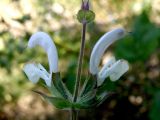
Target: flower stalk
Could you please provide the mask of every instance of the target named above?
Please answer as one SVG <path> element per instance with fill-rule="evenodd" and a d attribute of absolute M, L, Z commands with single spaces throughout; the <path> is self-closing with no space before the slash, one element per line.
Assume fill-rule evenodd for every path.
<path fill-rule="evenodd" d="M 85 45 L 85 41 L 86 31 L 86 27 L 87 23 L 85 21 L 83 24 L 82 30 L 81 45 L 79 57 L 78 62 L 77 75 L 76 76 L 75 89 L 73 97 L 73 102 L 76 102 L 78 96 L 78 92 L 80 84 L 81 77 L 82 71 L 83 60 Z"/>
<path fill-rule="evenodd" d="M 86 30 L 87 23 L 88 23 L 93 20 L 95 16 L 94 15 L 89 9 L 89 0 L 85 1 L 82 0 L 81 10 L 78 13 L 77 17 L 80 23 L 82 23 L 82 28 L 81 41 L 81 45 L 79 54 L 78 63 L 77 69 L 76 78 L 74 89 L 73 98 L 73 102 L 77 102 L 77 100 L 79 93 L 80 84 L 82 72 L 83 60 L 85 46 Z M 73 108 L 71 110 L 71 120 L 77 120 L 78 118 L 78 111 Z"/>
<path fill-rule="evenodd" d="M 82 72 L 83 60 L 85 45 L 86 31 L 87 22 L 86 24 L 85 20 L 82 24 L 82 30 L 81 41 L 80 54 L 79 52 L 78 64 L 76 78 L 73 97 L 73 102 L 76 102 L 77 100 L 78 95 L 79 91 L 80 84 Z M 71 120 L 78 120 L 78 111 L 74 109 L 72 109 L 71 112 Z"/>

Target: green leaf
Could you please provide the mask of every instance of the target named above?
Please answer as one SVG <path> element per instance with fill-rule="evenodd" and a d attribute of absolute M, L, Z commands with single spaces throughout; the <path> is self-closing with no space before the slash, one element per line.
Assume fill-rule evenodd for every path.
<path fill-rule="evenodd" d="M 96 94 L 102 93 L 106 91 L 114 91 L 116 89 L 116 85 L 117 83 L 116 82 L 112 82 L 109 77 L 107 77 L 101 86 L 98 87 L 97 90 L 98 93 Z"/>
<path fill-rule="evenodd" d="M 65 85 L 62 81 L 60 77 L 60 73 L 53 73 L 52 76 L 52 80 L 53 84 L 55 87 L 59 92 L 60 94 L 61 92 L 61 94 L 65 99 L 72 100 L 72 95 L 71 94 Z M 54 91 L 53 90 L 53 92 L 54 92 Z"/>
<path fill-rule="evenodd" d="M 149 115 L 151 119 L 152 120 L 160 120 L 160 114 L 159 116 L 160 110 L 160 91 L 159 91 L 156 93 L 155 94 L 153 98 L 153 101 L 151 107 Z"/>
<path fill-rule="evenodd" d="M 42 96 L 44 99 L 53 104 L 56 108 L 63 109 L 69 109 L 72 107 L 72 103 L 71 105 L 70 101 L 67 100 L 62 98 L 48 96 L 43 93 L 38 91 L 33 91 L 35 92 Z"/>
<path fill-rule="evenodd" d="M 48 90 L 51 92 L 52 96 L 57 97 L 63 98 L 63 97 L 59 91 L 58 91 L 54 85 L 53 83 L 51 86 L 52 87 L 48 87 L 47 85 Z"/>
<path fill-rule="evenodd" d="M 92 108 L 90 105 L 86 104 L 82 104 L 76 103 L 77 104 L 73 104 L 72 108 L 77 109 L 87 109 Z"/>
<path fill-rule="evenodd" d="M 87 102 L 81 103 L 76 103 L 78 102 L 74 103 L 73 103 L 65 99 L 56 97 L 48 96 L 43 93 L 38 91 L 33 91 L 36 93 L 40 95 L 46 100 L 54 105 L 56 108 L 61 109 L 65 109 L 65 110 L 73 108 L 76 109 L 86 109 L 91 108 L 95 106 L 95 102 L 92 100 L 91 100 Z"/>
<path fill-rule="evenodd" d="M 93 99 L 96 95 L 96 89 L 91 91 L 90 91 L 86 94 L 81 97 L 80 98 L 79 96 L 77 101 L 80 103 L 84 103 L 89 101 Z"/>
<path fill-rule="evenodd" d="M 88 23 L 93 21 L 95 18 L 95 13 L 93 11 L 89 10 L 79 10 L 78 15 L 77 13 L 77 18 L 80 23 L 83 23 L 84 21 Z"/>
<path fill-rule="evenodd" d="M 90 75 L 89 79 L 86 80 L 83 85 L 80 96 L 82 97 L 83 96 L 89 92 L 94 90 L 96 86 L 97 83 L 96 76 Z"/>
<path fill-rule="evenodd" d="M 93 97 L 93 98 L 89 100 L 89 98 L 87 101 L 73 102 L 70 101 L 62 98 L 56 97 L 48 96 L 43 93 L 38 91 L 33 91 L 36 93 L 40 95 L 46 100 L 54 105 L 56 108 L 61 109 L 65 109 L 65 110 L 73 108 L 76 109 L 87 109 L 95 107 L 97 103 L 95 97 Z"/>
<path fill-rule="evenodd" d="M 97 106 L 101 105 L 107 98 L 113 94 L 113 93 L 105 91 L 106 92 L 100 93 L 100 94 L 96 96 Z"/>
<path fill-rule="evenodd" d="M 108 78 L 106 78 L 106 79 L 102 85 L 98 87 L 97 88 L 96 98 L 97 106 L 101 105 L 107 98 L 113 94 L 113 92 L 109 92 L 109 91 L 113 91 L 115 88 L 115 82 L 113 82 Z"/>
<path fill-rule="evenodd" d="M 95 99 L 92 99 L 86 102 L 80 103 L 74 103 L 72 104 L 72 108 L 79 109 L 89 109 L 95 107 L 96 105 Z"/>

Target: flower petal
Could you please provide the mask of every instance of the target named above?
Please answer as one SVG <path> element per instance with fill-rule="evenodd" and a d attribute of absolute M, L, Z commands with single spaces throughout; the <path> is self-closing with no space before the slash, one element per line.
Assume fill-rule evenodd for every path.
<path fill-rule="evenodd" d="M 40 78 L 44 79 L 46 84 L 48 85 L 46 86 L 51 86 L 51 82 L 50 75 L 41 64 L 29 63 L 27 64 L 25 64 L 23 70 L 27 76 L 30 81 L 34 83 L 37 83 L 38 82 Z"/>
<path fill-rule="evenodd" d="M 110 80 L 113 81 L 115 81 L 119 79 L 123 74 L 129 70 L 129 66 L 127 61 L 123 60 L 120 60 L 118 61 L 114 64 L 113 65 L 110 69 L 110 73 L 112 73 L 108 76 L 110 76 Z"/>
<path fill-rule="evenodd" d="M 43 32 L 38 32 L 34 34 L 30 37 L 28 44 L 28 47 L 32 48 L 36 46 L 37 45 L 41 46 L 47 53 L 49 64 L 50 69 L 50 73 L 51 75 L 53 71 L 54 73 L 58 72 L 58 58 L 57 51 L 56 47 L 54 43 L 48 34 Z"/>
<path fill-rule="evenodd" d="M 99 73 L 100 75 L 103 74 L 104 71 L 112 66 L 116 61 L 115 57 L 112 56 L 109 60 L 102 68 Z"/>
<path fill-rule="evenodd" d="M 121 38 L 124 36 L 125 36 L 126 33 L 124 29 L 120 28 L 113 30 L 104 34 L 98 41 L 94 47 L 91 54 L 90 61 L 90 69 L 89 67 L 90 73 L 94 75 L 98 73 L 99 70 L 98 67 L 103 54 L 104 54 L 105 51 L 112 43 Z"/>
<path fill-rule="evenodd" d="M 112 65 L 116 62 L 115 57 L 111 57 L 108 62 L 104 65 L 98 74 L 98 79 L 97 83 L 99 87 L 102 83 L 103 83 L 107 76 L 108 77 L 109 76 L 109 72 L 107 72 Z"/>

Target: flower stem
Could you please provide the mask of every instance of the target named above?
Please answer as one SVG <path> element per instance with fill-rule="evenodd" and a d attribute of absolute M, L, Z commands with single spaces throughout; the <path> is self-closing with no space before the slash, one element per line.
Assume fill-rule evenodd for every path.
<path fill-rule="evenodd" d="M 77 100 L 78 95 L 79 91 L 81 76 L 82 71 L 83 59 L 85 46 L 85 42 L 86 30 L 86 24 L 88 23 L 84 22 L 82 28 L 83 26 L 82 30 L 81 45 L 79 57 L 78 62 L 77 73 L 76 78 L 74 91 L 73 98 L 73 102 L 76 102 Z M 71 110 L 71 120 L 78 120 L 78 111 L 73 108 Z"/>
<path fill-rule="evenodd" d="M 82 34 L 81 45 L 79 57 L 78 64 L 77 73 L 76 77 L 75 88 L 73 98 L 73 102 L 76 102 L 78 96 L 78 92 L 80 84 L 82 69 L 83 59 L 84 53 L 85 43 L 86 29 L 86 22 L 83 23 Z"/>

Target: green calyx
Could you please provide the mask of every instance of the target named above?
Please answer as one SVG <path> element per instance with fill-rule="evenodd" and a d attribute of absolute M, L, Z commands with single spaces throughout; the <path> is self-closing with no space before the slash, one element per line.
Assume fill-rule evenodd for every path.
<path fill-rule="evenodd" d="M 77 16 L 78 21 L 81 23 L 89 23 L 93 21 L 94 21 L 95 17 L 95 13 L 93 11 L 89 10 L 79 10 Z"/>
<path fill-rule="evenodd" d="M 82 109 L 87 109 L 94 108 L 98 106 L 104 102 L 112 93 L 107 90 L 106 90 L 105 86 L 107 85 L 104 85 L 109 83 L 105 82 L 103 86 L 97 87 L 97 77 L 90 74 L 84 82 L 81 88 L 76 102 L 73 101 L 73 95 L 67 87 L 65 83 L 62 80 L 60 76 L 60 73 L 53 73 L 52 75 L 52 79 L 53 79 L 52 83 L 50 87 L 46 86 L 48 89 L 50 93 L 50 95 L 45 94 L 39 91 L 34 90 L 32 91 L 38 94 L 44 98 L 45 100 L 49 102 L 54 106 L 59 109 L 68 110 L 73 109 L 73 108 L 77 110 Z"/>

